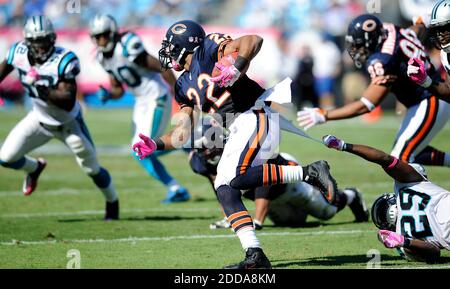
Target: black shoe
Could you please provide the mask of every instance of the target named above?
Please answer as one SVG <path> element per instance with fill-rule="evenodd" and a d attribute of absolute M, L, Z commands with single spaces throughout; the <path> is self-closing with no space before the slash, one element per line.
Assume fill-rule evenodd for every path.
<path fill-rule="evenodd" d="M 272 269 L 271 263 L 270 262 L 264 253 L 261 248 L 248 248 L 247 250 L 245 259 L 241 262 L 237 264 L 229 265 L 224 267 L 224 269 Z"/>
<path fill-rule="evenodd" d="M 47 163 L 46 162 L 43 158 L 40 158 L 36 161 L 38 161 L 38 166 L 36 170 L 32 173 L 27 174 L 25 177 L 23 184 L 23 193 L 26 197 L 30 195 L 34 192 L 36 188 L 38 183 L 38 179 L 40 175 L 45 168 Z"/>
<path fill-rule="evenodd" d="M 338 191 L 337 183 L 335 179 L 331 176 L 330 172 L 330 168 L 327 162 L 322 160 L 323 161 L 318 161 L 311 164 L 305 167 L 304 168 L 305 178 L 305 182 L 310 184 L 319 188 L 319 189 L 330 204 L 334 204 L 336 200 L 336 195 Z"/>
<path fill-rule="evenodd" d="M 115 220 L 119 220 L 119 202 L 117 199 L 117 201 L 110 203 L 111 202 L 106 202 L 106 207 L 104 220 L 107 221 Z"/>
<path fill-rule="evenodd" d="M 355 196 L 352 202 L 349 206 L 353 213 L 355 217 L 355 222 L 367 222 L 369 219 L 369 211 L 366 205 L 361 192 L 360 192 L 355 188 L 347 188 L 344 190 L 349 190 L 354 192 Z"/>

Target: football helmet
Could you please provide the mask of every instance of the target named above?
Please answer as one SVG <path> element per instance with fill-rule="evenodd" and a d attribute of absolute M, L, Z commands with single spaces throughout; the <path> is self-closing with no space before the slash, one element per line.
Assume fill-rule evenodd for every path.
<path fill-rule="evenodd" d="M 430 27 L 429 25 L 432 40 L 435 44 L 438 49 L 443 49 L 446 53 L 450 53 L 450 0 L 442 0 L 437 2 L 434 6 L 432 10 L 430 22 Z"/>
<path fill-rule="evenodd" d="M 199 24 L 190 20 L 183 20 L 175 23 L 167 30 L 165 37 L 162 42 L 162 46 L 159 52 L 159 58 L 162 68 L 167 69 L 172 68 L 177 71 L 182 71 L 184 63 L 185 57 L 189 54 L 193 53 L 203 42 L 205 38 L 205 32 Z"/>
<path fill-rule="evenodd" d="M 97 14 L 92 20 L 89 25 L 89 32 L 92 39 L 93 39 L 97 46 L 98 51 L 105 53 L 111 52 L 114 48 L 118 38 L 118 28 L 116 20 L 112 16 L 108 15 Z M 107 40 L 105 45 L 99 45 L 98 40 L 101 36 L 105 37 Z"/>
<path fill-rule="evenodd" d="M 395 231 L 396 227 L 397 216 L 398 214 L 395 194 L 384 194 L 376 199 L 372 207 L 371 212 L 371 216 L 373 222 L 377 228 L 386 230 Z"/>
<path fill-rule="evenodd" d="M 27 19 L 24 26 L 23 31 L 23 35 L 25 39 L 25 44 L 29 51 L 31 58 L 38 63 L 44 63 L 53 52 L 56 40 L 56 34 L 54 31 L 53 26 L 50 20 L 44 16 L 40 15 L 41 16 L 32 16 Z"/>
<path fill-rule="evenodd" d="M 346 37 L 346 41 L 347 51 L 355 63 L 356 67 L 361 68 L 365 63 L 372 53 L 376 51 L 382 43 L 385 38 L 386 33 L 383 28 L 383 24 L 376 16 L 368 14 L 363 14 L 352 20 L 349 25 Z"/>

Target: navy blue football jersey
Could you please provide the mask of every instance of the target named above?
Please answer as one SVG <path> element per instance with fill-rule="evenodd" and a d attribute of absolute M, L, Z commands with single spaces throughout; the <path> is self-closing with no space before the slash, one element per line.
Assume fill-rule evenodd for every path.
<path fill-rule="evenodd" d="M 400 28 L 392 24 L 385 23 L 384 26 L 388 33 L 387 37 L 382 44 L 378 51 L 372 54 L 366 63 L 366 69 L 372 78 L 385 75 L 395 75 L 399 78 L 393 84 L 391 90 L 400 102 L 407 107 L 413 106 L 432 95 L 429 91 L 410 80 L 407 75 L 408 62 L 411 57 L 419 57 L 426 65 L 428 75 L 436 80 L 440 79 L 439 74 L 431 63 L 428 55 L 424 47 L 413 30 Z"/>
<path fill-rule="evenodd" d="M 235 113 L 244 112 L 253 107 L 257 98 L 263 94 L 265 90 L 256 82 L 244 75 L 230 87 L 222 87 L 210 81 L 211 75 L 216 62 L 220 59 L 221 54 L 225 45 L 232 40 L 229 36 L 222 34 L 215 33 L 207 36 L 203 42 L 194 53 L 189 70 L 184 72 L 178 79 L 175 86 L 175 98 L 181 107 L 189 106 L 190 107 L 199 106 L 204 113 L 216 113 L 220 115 L 224 121 L 230 121 L 225 118 L 226 113 Z"/>

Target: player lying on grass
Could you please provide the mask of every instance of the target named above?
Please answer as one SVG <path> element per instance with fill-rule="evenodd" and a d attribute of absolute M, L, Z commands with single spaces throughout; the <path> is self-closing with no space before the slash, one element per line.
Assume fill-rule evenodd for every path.
<path fill-rule="evenodd" d="M 395 180 L 394 191 L 396 195 L 388 196 L 383 196 L 376 201 L 372 208 L 372 218 L 376 226 L 380 228 L 378 235 L 381 242 L 388 248 L 398 248 L 408 257 L 417 261 L 434 262 L 438 260 L 441 248 L 450 250 L 450 192 L 436 185 L 428 180 L 424 170 L 420 165 L 407 163 L 376 149 L 366 146 L 346 143 L 334 136 L 328 135 L 323 138 L 324 143 L 327 147 L 357 155 L 369 161 L 380 165 L 388 175 Z"/>
<path fill-rule="evenodd" d="M 318 108 L 306 108 L 298 113 L 299 124 L 307 129 L 325 122 L 351 118 L 367 113 L 375 109 L 390 92 L 408 109 L 396 137 L 391 154 L 403 161 L 426 165 L 443 166 L 450 167 L 450 154 L 429 146 L 430 142 L 446 124 L 450 116 L 450 104 L 437 98 L 428 90 L 409 78 L 407 68 L 411 57 L 418 57 L 424 62 L 428 74 L 436 81 L 440 80 L 440 74 L 431 63 L 425 48 L 417 36 L 417 32 L 424 29 L 423 24 L 404 29 L 389 23 L 383 23 L 374 15 L 364 14 L 356 18 L 349 24 L 346 39 L 349 53 L 357 67 L 364 68 L 373 80 L 383 76 L 396 75 L 392 81 L 382 84 L 373 81 L 362 94 L 361 98 L 342 107 L 326 111 Z"/>
<path fill-rule="evenodd" d="M 347 205 L 349 206 L 355 216 L 355 222 L 362 222 L 368 221 L 369 212 L 364 202 L 362 195 L 357 189 L 351 188 L 342 190 L 338 190 L 336 199 L 334 204 L 330 204 L 324 197 L 320 190 L 310 184 L 303 182 L 288 184 L 282 184 L 248 190 L 243 193 L 244 198 L 255 201 L 255 211 L 253 220 L 255 229 L 262 229 L 266 216 L 277 226 L 299 227 L 305 225 L 308 214 L 320 220 L 327 220 L 332 218 Z M 214 188 L 214 182 L 217 172 L 217 165 L 220 160 L 223 150 L 212 146 L 212 143 L 217 136 L 221 135 L 222 129 L 209 125 L 203 125 L 196 130 L 200 134 L 196 139 L 196 143 L 199 148 L 193 149 L 189 155 L 189 162 L 192 170 L 196 173 L 208 178 L 216 195 L 218 194 Z M 299 165 L 299 162 L 293 157 L 286 153 L 281 153 L 274 159 L 269 160 L 268 164 L 275 165 Z M 210 229 L 227 228 L 231 227 L 226 217 L 210 225 Z M 214 134 L 214 140 L 207 139 Z"/>
<path fill-rule="evenodd" d="M 223 157 L 218 164 L 217 175 L 214 184 L 220 202 L 245 252 L 245 258 L 241 263 L 225 267 L 230 269 L 261 268 L 271 268 L 271 264 L 261 248 L 261 244 L 256 236 L 251 217 L 242 201 L 241 190 L 252 189 L 257 187 L 306 181 L 318 186 L 324 194 L 334 199 L 337 188 L 335 181 L 329 173 L 329 165 L 324 161 L 304 166 L 268 166 L 267 161 L 275 156 L 280 140 L 280 128 L 278 118 L 270 116 L 269 103 L 257 102 L 266 91 L 245 73 L 252 60 L 260 51 L 263 41 L 261 37 L 254 35 L 246 35 L 234 40 L 228 36 L 220 33 L 207 34 L 198 23 L 188 20 L 175 22 L 167 31 L 160 50 L 160 62 L 164 68 L 172 68 L 183 72 L 175 84 L 175 97 L 181 108 L 175 129 L 155 140 L 142 136 L 142 141 L 132 147 L 141 158 L 147 157 L 157 150 L 166 150 L 180 147 L 189 140 L 197 115 L 201 113 L 212 114 L 231 132 L 224 147 Z M 266 92 L 272 97 L 275 89 Z M 220 60 L 230 60 L 227 65 Z M 218 72 L 212 78 L 213 71 Z"/>
<path fill-rule="evenodd" d="M 133 125 L 134 131 L 132 143 L 139 141 L 139 134 L 142 133 L 155 138 L 163 134 L 166 129 L 170 119 L 172 98 L 171 93 L 175 84 L 176 79 L 172 71 L 161 71 L 161 66 L 158 60 L 147 52 L 140 38 L 134 33 L 130 31 L 119 33 L 118 25 L 112 16 L 99 14 L 94 17 L 90 24 L 90 35 L 97 47 L 97 60 L 109 75 L 111 87 L 109 91 L 101 86 L 97 94 L 101 101 L 105 104 L 108 100 L 121 98 L 125 91 L 125 86 L 136 96 L 133 112 Z M 154 154 L 140 161 L 133 155 L 148 174 L 168 188 L 167 197 L 163 202 L 167 203 L 187 201 L 190 196 L 187 190 L 179 184 L 169 173 L 159 159 L 159 154 Z"/>
<path fill-rule="evenodd" d="M 46 166 L 45 159 L 35 159 L 27 155 L 29 152 L 55 138 L 66 144 L 76 157 L 77 162 L 87 175 L 91 177 L 96 186 L 103 194 L 106 200 L 106 207 L 105 220 L 119 219 L 119 204 L 117 194 L 108 171 L 101 167 L 98 161 L 94 145 L 83 119 L 80 106 L 76 99 L 77 86 L 76 77 L 80 71 L 80 64 L 77 56 L 69 50 L 61 47 L 55 46 L 56 36 L 51 22 L 45 16 L 32 16 L 26 20 L 23 32 L 25 40 L 15 43 L 10 49 L 6 58 L 0 65 L 0 82 L 16 68 L 19 73 L 19 77 L 31 100 L 33 108 L 15 127 L 9 134 L 3 144 L 0 151 L 0 165 L 7 168 L 25 171 L 27 173 L 23 186 L 23 193 L 28 196 L 36 189 L 38 178 Z"/>

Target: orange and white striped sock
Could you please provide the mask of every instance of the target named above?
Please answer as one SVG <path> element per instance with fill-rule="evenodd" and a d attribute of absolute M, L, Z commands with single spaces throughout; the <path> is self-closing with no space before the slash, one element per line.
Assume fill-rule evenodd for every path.
<path fill-rule="evenodd" d="M 232 228 L 239 238 L 242 246 L 245 251 L 249 248 L 260 248 L 260 243 L 256 236 L 254 228 L 252 219 L 248 211 L 241 211 L 230 215 L 228 218 L 228 222 L 230 223 Z"/>

